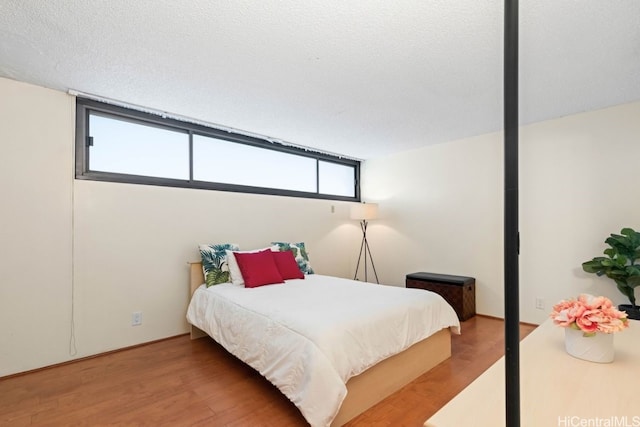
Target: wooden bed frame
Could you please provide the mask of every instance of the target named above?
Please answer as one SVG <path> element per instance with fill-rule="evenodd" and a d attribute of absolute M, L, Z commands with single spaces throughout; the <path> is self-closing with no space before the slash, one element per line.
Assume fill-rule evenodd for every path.
<path fill-rule="evenodd" d="M 415 344 L 403 352 L 382 361 L 359 375 L 351 378 L 346 384 L 348 392 L 337 415 L 331 425 L 332 427 L 341 426 L 423 374 L 451 356 L 451 343 L 450 330 L 446 328 L 427 338 Z M 204 281 L 201 262 L 192 262 L 190 266 L 190 296 Z M 191 324 L 191 340 L 207 336 L 207 334 Z"/>

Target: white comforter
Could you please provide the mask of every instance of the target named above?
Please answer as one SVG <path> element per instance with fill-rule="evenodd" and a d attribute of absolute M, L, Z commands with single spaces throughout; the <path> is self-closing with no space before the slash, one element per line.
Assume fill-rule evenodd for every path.
<path fill-rule="evenodd" d="M 451 327 L 455 333 L 459 333 L 459 322 L 454 311 L 439 295 L 422 290 L 377 285 L 321 275 L 307 275 L 306 279 L 288 280 L 283 284 L 246 288 L 228 283 L 208 287 L 202 286 L 195 292 L 188 308 L 187 320 L 210 335 L 231 353 L 258 371 L 281 390 L 298 408 L 312 426 L 328 426 L 335 417 L 345 396 L 347 380 L 386 358 L 405 350 L 413 344 L 447 327 Z"/>

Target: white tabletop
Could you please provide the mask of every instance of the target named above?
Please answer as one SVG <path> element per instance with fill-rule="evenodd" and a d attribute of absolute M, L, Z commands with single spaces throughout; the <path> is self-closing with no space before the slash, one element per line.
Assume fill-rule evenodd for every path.
<path fill-rule="evenodd" d="M 614 335 L 615 360 L 608 364 L 589 362 L 574 358 L 566 353 L 564 347 L 564 328 L 555 326 L 549 319 L 537 328 L 520 343 L 521 427 L 546 427 L 611 426 L 640 427 L 640 321 L 630 320 L 630 327 Z M 504 368 L 504 357 L 491 367 L 425 423 L 425 427 L 497 427 L 505 425 Z"/>

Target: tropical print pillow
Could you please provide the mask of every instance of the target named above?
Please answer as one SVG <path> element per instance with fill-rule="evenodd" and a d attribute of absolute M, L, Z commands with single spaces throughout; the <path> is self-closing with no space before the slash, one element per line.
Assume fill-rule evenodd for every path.
<path fill-rule="evenodd" d="M 274 245 L 272 249 L 280 251 L 285 251 L 289 250 L 293 252 L 294 257 L 301 271 L 305 274 L 314 274 L 314 271 L 311 266 L 304 242 L 293 243 L 281 242 L 271 242 L 272 245 Z"/>
<path fill-rule="evenodd" d="M 237 251 L 240 247 L 236 244 L 224 243 L 226 244 L 200 245 L 199 246 L 202 262 L 203 273 L 205 278 L 205 283 L 207 287 L 217 284 L 231 282 L 229 267 L 227 260 L 226 250 Z"/>

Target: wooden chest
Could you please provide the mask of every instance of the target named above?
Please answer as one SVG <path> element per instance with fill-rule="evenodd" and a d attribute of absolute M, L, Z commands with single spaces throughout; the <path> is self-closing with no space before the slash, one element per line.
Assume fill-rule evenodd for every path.
<path fill-rule="evenodd" d="M 470 277 L 421 272 L 406 275 L 406 288 L 418 288 L 432 291 L 440 295 L 453 307 L 461 321 L 467 320 L 475 315 L 475 278 Z"/>

